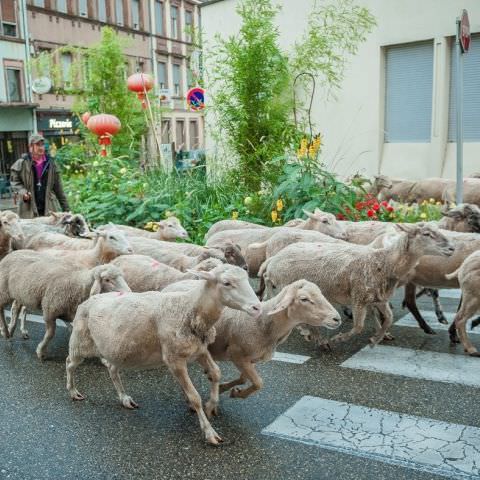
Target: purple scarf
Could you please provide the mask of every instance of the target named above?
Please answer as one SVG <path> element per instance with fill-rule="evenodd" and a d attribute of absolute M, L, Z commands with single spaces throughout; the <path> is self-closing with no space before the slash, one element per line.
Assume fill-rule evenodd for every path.
<path fill-rule="evenodd" d="M 37 161 L 33 160 L 33 164 L 35 168 L 37 176 L 37 180 L 40 182 L 41 179 L 44 172 L 43 169 L 46 162 L 46 155 L 44 154 L 41 158 L 41 159 Z"/>

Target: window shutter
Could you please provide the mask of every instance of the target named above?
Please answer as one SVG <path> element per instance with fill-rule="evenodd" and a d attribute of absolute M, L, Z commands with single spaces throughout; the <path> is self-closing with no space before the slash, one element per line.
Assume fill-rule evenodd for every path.
<path fill-rule="evenodd" d="M 480 142 L 480 34 L 476 34 L 471 36 L 471 42 L 469 50 L 464 56 L 464 66 L 463 75 L 464 79 L 463 106 L 463 139 L 467 142 Z M 453 38 L 451 44 L 451 63 L 450 86 L 449 122 L 448 135 L 448 140 L 452 142 L 456 142 L 456 95 L 457 81 L 456 66 L 455 39 Z"/>
<path fill-rule="evenodd" d="M 14 0 L 1 0 L 1 16 L 2 20 L 7 22 L 16 23 L 15 7 L 15 3 Z"/>
<path fill-rule="evenodd" d="M 386 48 L 386 87 L 385 110 L 385 142 L 398 142 L 425 143 L 430 142 L 431 133 L 432 98 L 433 76 L 433 41 L 428 41 L 394 46 Z"/>

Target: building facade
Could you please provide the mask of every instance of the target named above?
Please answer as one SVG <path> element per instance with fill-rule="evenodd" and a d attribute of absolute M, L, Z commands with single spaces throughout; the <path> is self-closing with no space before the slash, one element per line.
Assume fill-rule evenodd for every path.
<path fill-rule="evenodd" d="M 28 135 L 34 129 L 34 107 L 28 83 L 27 66 L 27 50 L 24 19 L 21 14 L 21 9 L 17 8 L 18 0 L 1 0 L 0 5 L 0 175 L 8 175 L 10 165 L 23 153 L 27 150 Z"/>
<path fill-rule="evenodd" d="M 192 50 L 192 28 L 200 26 L 198 0 L 25 0 L 25 4 L 18 0 L 11 0 L 12 5 L 17 5 L 17 17 L 22 15 L 21 9 L 24 4 L 29 32 L 29 54 L 34 57 L 43 52 L 52 52 L 65 45 L 85 47 L 100 40 L 102 26 L 112 26 L 120 36 L 128 39 L 124 52 L 127 57 L 127 71 L 129 75 L 136 72 L 150 73 L 155 79 L 156 91 L 167 88 L 171 93 L 171 99 L 166 105 L 158 130 L 162 138 L 162 143 L 174 143 L 177 150 L 203 149 L 203 119 L 200 113 L 189 111 L 186 106 L 185 95 L 189 87 L 194 86 L 195 81 L 190 72 L 189 60 Z M 72 113 L 74 97 L 68 93 L 71 81 L 70 66 L 80 60 L 69 52 L 56 54 L 55 61 L 61 72 L 61 85 L 55 85 L 45 93 L 31 93 L 31 100 L 36 106 L 35 115 L 36 127 L 48 140 L 52 150 L 76 139 L 78 120 Z M 25 50 L 24 40 L 20 38 L 10 42 L 20 53 Z M 28 93 L 24 79 L 21 87 Z M 40 78 L 31 78 L 33 85 Z M 30 124 L 28 130 L 36 128 Z M 41 76 L 37 71 L 32 75 Z"/>
<path fill-rule="evenodd" d="M 369 175 L 380 173 L 412 179 L 433 176 L 455 178 L 456 146 L 455 140 L 456 120 L 455 94 L 456 78 L 454 59 L 456 20 L 464 8 L 469 12 L 472 41 L 469 53 L 464 56 L 464 172 L 468 174 L 480 169 L 480 3 L 476 0 L 402 0 L 357 0 L 358 5 L 367 7 L 376 18 L 377 26 L 360 47 L 358 54 L 350 59 L 343 83 L 336 100 L 325 100 L 326 94 L 317 88 L 312 115 L 317 128 L 324 136 L 322 158 L 331 169 L 344 176 L 359 172 Z M 240 20 L 235 11 L 238 0 L 211 0 L 202 5 L 203 28 L 206 42 L 211 41 L 216 33 L 225 37 L 239 30 Z M 314 0 L 283 0 L 281 13 L 277 17 L 281 45 L 288 51 L 301 36 Z M 209 142 L 207 137 L 207 148 L 215 148 Z"/>

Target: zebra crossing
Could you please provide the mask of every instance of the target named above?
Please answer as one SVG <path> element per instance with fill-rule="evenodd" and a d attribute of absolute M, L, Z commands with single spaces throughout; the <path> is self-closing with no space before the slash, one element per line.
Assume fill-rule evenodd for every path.
<path fill-rule="evenodd" d="M 370 408 L 365 406 L 306 395 L 302 397 L 286 411 L 261 431 L 263 435 L 316 446 L 322 449 L 330 450 L 451 478 L 480 479 L 480 424 L 473 426 L 446 422 L 385 409 Z M 459 346 L 456 353 L 447 353 L 389 345 L 379 345 L 373 348 L 368 345 L 339 364 L 341 369 L 356 371 L 360 370 L 426 381 L 456 384 L 480 389 L 480 359 L 463 355 L 463 350 Z M 434 312 L 422 311 L 425 319 L 436 330 L 447 330 L 449 326 L 438 323 Z M 418 327 L 413 317 L 408 314 L 398 320 L 394 326 L 406 328 Z M 444 299 L 447 292 L 450 299 L 460 298 L 460 291 L 448 290 L 440 293 Z M 449 321 L 453 320 L 454 314 L 448 312 L 446 316 Z M 475 336 L 480 332 L 479 328 L 468 333 Z"/>

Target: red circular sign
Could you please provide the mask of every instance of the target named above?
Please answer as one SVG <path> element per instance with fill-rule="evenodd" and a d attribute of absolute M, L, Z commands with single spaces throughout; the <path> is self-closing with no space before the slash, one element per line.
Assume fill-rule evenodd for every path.
<path fill-rule="evenodd" d="M 471 39 L 470 28 L 469 20 L 467 11 L 464 9 L 461 16 L 459 37 L 462 50 L 463 53 L 467 52 L 469 49 Z"/>

